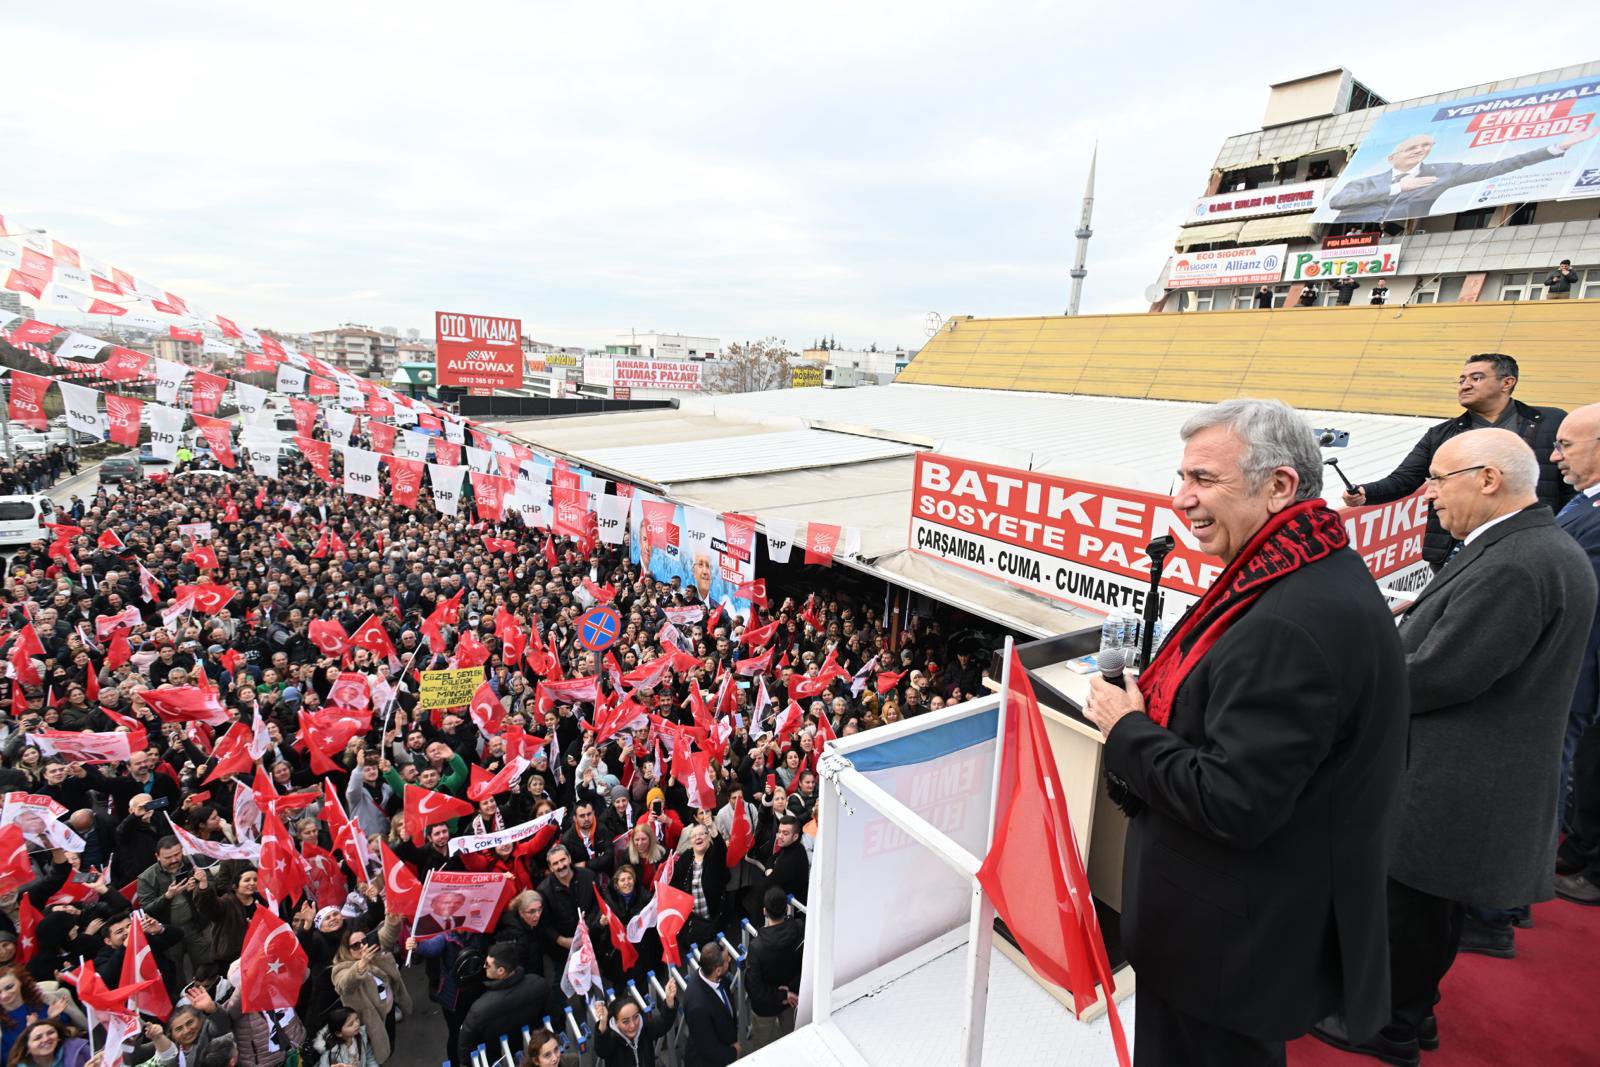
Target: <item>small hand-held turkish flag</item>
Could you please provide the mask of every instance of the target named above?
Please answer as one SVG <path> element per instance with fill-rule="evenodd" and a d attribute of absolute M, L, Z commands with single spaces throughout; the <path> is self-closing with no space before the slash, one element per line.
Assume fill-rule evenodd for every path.
<path fill-rule="evenodd" d="M 746 856 L 753 844 L 753 832 L 748 815 L 747 805 L 741 796 L 733 800 L 732 822 L 726 849 L 726 866 L 730 869 L 735 868 Z"/>
<path fill-rule="evenodd" d="M 689 916 L 693 912 L 694 900 L 691 894 L 678 889 L 665 882 L 657 884 L 655 903 L 656 907 L 656 924 L 662 947 L 663 959 L 675 966 L 682 966 L 682 955 L 678 942 L 679 935 Z"/>
<path fill-rule="evenodd" d="M 275 903 L 284 901 L 293 902 L 304 894 L 307 886 L 305 866 L 279 816 L 274 805 L 269 802 L 263 806 L 260 792 L 256 791 L 263 822 L 259 862 L 259 878 L 262 889 L 267 898 Z M 276 794 L 269 779 L 265 779 L 265 788 L 272 791 L 275 800 Z M 258 778 L 262 776 L 258 768 Z"/>
<path fill-rule="evenodd" d="M 162 1019 L 168 1018 L 174 1008 L 162 980 L 162 976 L 143 927 L 143 913 L 136 910 L 129 928 L 119 982 L 124 987 L 150 983 L 133 998 L 138 1011 Z"/>
<path fill-rule="evenodd" d="M 380 842 L 384 871 L 385 893 L 385 909 L 387 913 L 414 918 L 422 895 L 422 884 L 408 866 L 397 857 L 386 842 Z"/>
<path fill-rule="evenodd" d="M 418 847 L 423 843 L 429 826 L 445 822 L 456 817 L 471 816 L 475 808 L 468 802 L 441 792 L 429 790 L 407 783 L 404 792 L 404 827 L 406 833 Z"/>
<path fill-rule="evenodd" d="M 295 1007 L 308 975 L 309 966 L 306 954 L 290 926 L 264 907 L 258 905 L 247 927 L 241 955 L 240 990 L 240 1009 L 246 1013 Z"/>
<path fill-rule="evenodd" d="M 1034 970 L 1044 979 L 1072 992 L 1077 1014 L 1097 1001 L 1096 985 L 1103 989 L 1114 1043 L 1122 1067 L 1129 1065 L 1127 1043 L 1113 996 L 1114 986 L 1082 859 L 1071 826 L 1053 754 L 1027 672 L 1013 648 L 1010 652 L 1009 686 L 1004 696 L 1003 749 L 1001 755 L 993 843 L 976 876 Z M 1056 907 L 1039 907 L 1039 901 L 1055 901 Z"/>
<path fill-rule="evenodd" d="M 597 884 L 594 888 L 595 896 L 599 912 L 607 927 L 613 947 L 620 953 L 623 970 L 630 971 L 638 961 L 638 952 L 629 939 L 624 925 L 616 914 L 606 903 Z"/>
<path fill-rule="evenodd" d="M 350 639 L 337 619 L 315 619 L 310 622 L 307 633 L 308 639 L 325 655 L 331 657 L 340 657 L 350 646 Z"/>
<path fill-rule="evenodd" d="M 33 904 L 28 894 L 22 894 L 18 900 L 18 934 L 17 963 L 26 964 L 31 960 L 37 949 L 37 927 L 43 916 Z"/>

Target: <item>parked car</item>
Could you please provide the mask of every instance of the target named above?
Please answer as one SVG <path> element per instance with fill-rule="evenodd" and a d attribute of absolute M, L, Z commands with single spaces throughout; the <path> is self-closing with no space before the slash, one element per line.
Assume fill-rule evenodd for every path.
<path fill-rule="evenodd" d="M 42 524 L 47 521 L 55 521 L 56 505 L 48 495 L 38 494 L 0 496 L 0 545 L 15 546 L 48 539 L 48 532 Z"/>
<path fill-rule="evenodd" d="M 127 480 L 143 479 L 144 473 L 140 455 L 126 453 L 110 456 L 101 462 L 98 472 L 100 483 L 115 483 Z"/>

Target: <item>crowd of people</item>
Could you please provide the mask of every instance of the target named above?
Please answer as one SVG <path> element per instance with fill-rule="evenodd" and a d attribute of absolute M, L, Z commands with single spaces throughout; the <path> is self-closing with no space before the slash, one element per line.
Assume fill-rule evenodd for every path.
<path fill-rule="evenodd" d="M 619 547 L 552 538 L 511 518 L 498 525 L 343 493 L 287 460 L 271 481 L 237 470 L 136 479 L 97 493 L 44 540 L 20 549 L 4 575 L 0 656 L 7 662 L 0 785 L 20 808 L 46 816 L 23 827 L 26 859 L 0 866 L 0 1059 L 14 1067 L 83 1067 L 92 1035 L 98 1063 L 374 1067 L 393 1057 L 411 1003 L 406 969 L 419 968 L 448 1025 L 448 1043 L 427 1056 L 462 1063 L 508 1034 L 529 1065 L 562 1062 L 561 1030 L 569 1004 L 591 1028 L 605 1064 L 652 1064 L 654 1043 L 684 1014 L 690 1063 L 726 1063 L 792 1029 L 800 960 L 818 784 L 816 757 L 827 741 L 976 694 L 984 677 L 977 649 L 951 647 L 938 619 L 891 630 L 878 607 L 812 590 L 754 592 L 750 618 L 701 601 L 695 586 L 657 582 Z M 398 885 L 455 871 L 505 873 L 509 898 L 492 927 L 419 922 Z M 259 908 L 287 922 L 307 958 L 306 980 L 291 1008 L 251 1009 L 250 939 Z M 139 998 L 140 1031 L 110 1035 L 91 1018 L 81 959 L 115 992 L 150 955 L 159 967 L 160 1005 Z M 665 991 L 645 1014 L 629 996 L 590 1006 L 560 989 L 573 944 L 588 939 L 607 988 L 656 974 Z M 420 708 L 422 671 L 481 664 L 494 707 Z M 759 930 L 742 972 L 753 1018 L 748 1036 L 731 1025 L 723 934 L 736 943 L 746 920 Z M 623 631 L 603 658 L 580 644 L 577 620 L 596 592 L 619 612 Z M 615 928 L 652 915 L 665 885 L 693 901 L 674 946 L 648 920 L 636 942 Z M 534 836 L 477 852 L 453 848 L 452 839 L 512 829 L 560 810 Z M 466 812 L 418 827 L 407 820 L 419 789 L 463 800 Z M 546 697 L 540 683 L 595 675 L 605 703 Z M 305 890 L 278 897 L 285 852 L 274 852 L 273 821 L 282 821 Z M 774 652 L 765 675 L 736 674 L 736 666 L 764 649 Z M 667 610 L 699 607 L 700 622 L 664 628 Z M 680 761 L 692 747 L 710 754 L 685 782 Z M 683 960 L 684 988 L 667 978 L 663 957 Z M 76 730 L 106 750 L 88 754 L 65 735 Z M 599 723 L 625 697 L 636 716 Z"/>
<path fill-rule="evenodd" d="M 57 444 L 40 451 L 17 450 L 10 460 L 0 455 L 0 496 L 43 492 L 64 478 L 80 473 L 80 456 L 77 448 L 69 444 Z"/>

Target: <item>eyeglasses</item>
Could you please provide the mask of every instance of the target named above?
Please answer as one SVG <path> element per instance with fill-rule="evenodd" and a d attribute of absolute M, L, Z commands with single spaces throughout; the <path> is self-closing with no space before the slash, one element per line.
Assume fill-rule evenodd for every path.
<path fill-rule="evenodd" d="M 1589 443 L 1600 440 L 1600 438 L 1586 439 L 1578 441 L 1568 441 L 1564 442 L 1558 438 L 1553 444 L 1552 452 L 1556 454 L 1561 454 L 1565 455 L 1570 449 L 1584 443 Z"/>
<path fill-rule="evenodd" d="M 1433 485 L 1436 487 L 1446 479 L 1453 476 L 1463 473 L 1485 469 L 1488 465 L 1477 465 L 1437 475 L 1429 475 L 1425 476 L 1424 481 Z"/>

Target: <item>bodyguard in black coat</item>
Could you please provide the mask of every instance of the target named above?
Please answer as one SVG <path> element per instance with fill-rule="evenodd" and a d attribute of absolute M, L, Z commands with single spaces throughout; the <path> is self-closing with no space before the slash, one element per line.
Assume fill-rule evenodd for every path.
<path fill-rule="evenodd" d="M 1141 1064 L 1282 1064 L 1283 1044 L 1338 1008 L 1366 1035 L 1389 1017 L 1385 893 L 1390 823 L 1403 761 L 1407 698 L 1402 651 L 1383 598 L 1336 517 L 1320 505 L 1321 458 L 1305 421 L 1278 402 L 1243 400 L 1216 405 L 1190 419 L 1175 505 L 1194 527 L 1202 550 L 1231 564 L 1180 625 L 1133 691 L 1123 691 L 1095 677 L 1086 714 L 1106 735 L 1104 766 L 1132 795 L 1124 868 L 1122 936 L 1141 985 L 1136 1040 Z M 1263 457 L 1290 461 L 1250 478 L 1246 457 L 1259 472 Z"/>
<path fill-rule="evenodd" d="M 1537 492 L 1538 500 L 1558 513 L 1574 492 L 1563 480 L 1551 455 L 1556 433 L 1567 412 L 1555 407 L 1534 407 L 1512 398 L 1520 372 L 1515 358 L 1500 353 L 1482 353 L 1468 357 L 1458 385 L 1458 399 L 1465 410 L 1460 415 L 1430 427 L 1402 462 L 1385 478 L 1363 484 L 1343 496 L 1347 505 L 1388 503 L 1409 496 L 1422 486 L 1433 456 L 1446 441 L 1474 429 L 1493 427 L 1508 429 L 1523 439 L 1533 450 L 1540 463 Z M 1423 558 L 1436 567 L 1443 564 L 1455 543 L 1430 508 L 1424 541 Z"/>
<path fill-rule="evenodd" d="M 723 1067 L 734 1062 L 739 1055 L 737 1018 L 732 996 L 723 980 L 731 963 L 720 946 L 714 943 L 701 947 L 699 970 L 688 977 L 687 986 L 682 995 L 688 1038 L 684 1067 Z"/>

